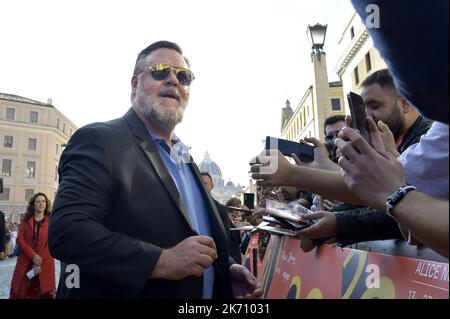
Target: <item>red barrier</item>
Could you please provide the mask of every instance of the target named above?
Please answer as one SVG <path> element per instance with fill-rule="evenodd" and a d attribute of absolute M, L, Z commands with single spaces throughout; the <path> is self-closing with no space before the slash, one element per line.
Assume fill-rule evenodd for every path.
<path fill-rule="evenodd" d="M 269 243 L 258 278 L 264 285 L 264 298 L 299 299 L 312 298 L 316 299 L 329 298 L 355 299 L 376 298 L 416 299 L 427 298 L 449 298 L 449 264 L 425 260 L 377 253 L 326 245 L 317 248 L 308 253 L 304 253 L 300 248 L 300 241 L 289 238 L 277 236 L 272 236 Z"/>

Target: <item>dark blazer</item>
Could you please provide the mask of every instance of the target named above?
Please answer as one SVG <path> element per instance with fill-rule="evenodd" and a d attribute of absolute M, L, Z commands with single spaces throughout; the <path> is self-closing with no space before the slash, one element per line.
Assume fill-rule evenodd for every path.
<path fill-rule="evenodd" d="M 225 230 L 228 238 L 230 235 L 230 230 L 231 224 L 228 215 L 227 207 L 216 200 L 214 198 L 213 201 L 220 216 L 222 222 L 225 228 Z"/>
<path fill-rule="evenodd" d="M 178 191 L 143 123 L 132 108 L 123 117 L 106 123 L 94 123 L 77 130 L 70 140 L 60 159 L 59 172 L 60 182 L 52 213 L 49 234 L 49 248 L 53 256 L 63 262 L 57 296 L 61 298 L 202 298 L 203 277 L 192 276 L 178 281 L 148 279 L 163 248 L 170 248 L 190 236 L 198 235 L 192 228 L 189 218 Z M 190 166 L 203 193 L 211 222 L 211 227 L 219 258 L 214 262 L 215 278 L 213 298 L 232 298 L 232 291 L 230 281 L 228 244 L 225 230 L 211 197 L 204 187 L 197 166 L 192 161 Z M 65 273 L 65 264 L 77 264 L 80 269 L 80 288 L 68 289 L 65 284 L 66 277 L 72 273 Z"/>

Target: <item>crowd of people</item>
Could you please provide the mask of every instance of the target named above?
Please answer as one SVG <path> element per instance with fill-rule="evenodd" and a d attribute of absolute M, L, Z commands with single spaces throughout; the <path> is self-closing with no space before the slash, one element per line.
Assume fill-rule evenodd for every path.
<path fill-rule="evenodd" d="M 314 145 L 314 161 L 307 163 L 292 155 L 294 163 L 275 150 L 264 151 L 250 162 L 250 172 L 258 185 L 257 208 L 251 209 L 234 197 L 225 206 L 212 199 L 213 180 L 207 172 L 200 172 L 184 144 L 174 131 L 182 119 L 189 100 L 190 86 L 195 77 L 180 46 L 170 41 L 157 41 L 138 53 L 131 80 L 131 107 L 123 117 L 104 123 L 94 123 L 81 128 L 74 133 L 61 156 L 58 170 L 59 186 L 53 207 L 44 193 L 37 193 L 30 199 L 25 216 L 18 227 L 17 244 L 20 250 L 11 283 L 10 298 L 261 298 L 263 287 L 242 263 L 249 234 L 241 230 L 245 226 L 257 226 L 264 214 L 266 201 L 295 202 L 311 210 L 304 218 L 316 222 L 297 233 L 305 252 L 324 242 L 345 245 L 362 241 L 395 238 L 426 246 L 448 258 L 449 231 L 448 176 L 448 42 L 434 41 L 429 37 L 448 37 L 448 1 L 441 0 L 431 3 L 379 0 L 382 27 L 368 30 L 389 68 L 375 72 L 365 79 L 360 93 L 364 101 L 372 144 L 368 143 L 352 125 L 351 117 L 330 117 L 325 122 L 325 139 L 306 138 L 300 142 Z M 77 265 L 80 271 L 79 286 L 75 288 L 66 285 L 71 265 Z M 367 16 L 365 9 L 371 0 L 351 0 L 363 21 Z M 1 243 L 0 258 L 6 258 L 14 251 L 10 244 L 6 251 L 6 229 Z M 53 259 L 62 261 L 60 281 L 56 290 Z M 409 37 L 411 20 L 419 14 L 414 24 L 419 24 L 413 38 Z M 277 160 L 277 171 L 268 173 L 264 168 Z M 15 227 L 9 226 L 9 243 Z M 251 210 L 251 214 L 242 214 L 241 208 Z M 439 60 L 439 69 L 433 64 Z M 422 51 L 426 42 L 427 52 Z"/>

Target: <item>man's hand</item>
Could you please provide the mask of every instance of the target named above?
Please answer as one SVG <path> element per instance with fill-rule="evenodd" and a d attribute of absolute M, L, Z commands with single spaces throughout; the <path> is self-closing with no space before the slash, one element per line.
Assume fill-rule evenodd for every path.
<path fill-rule="evenodd" d="M 315 224 L 297 232 L 298 237 L 301 238 L 315 239 L 333 237 L 337 235 L 337 222 L 335 214 L 330 212 L 322 211 L 318 212 L 302 215 L 302 219 L 307 221 L 318 220 Z"/>
<path fill-rule="evenodd" d="M 260 155 L 251 160 L 250 166 L 251 177 L 257 181 L 257 185 L 262 186 L 293 186 L 296 184 L 290 180 L 292 170 L 297 166 L 292 164 L 283 156 L 283 154 L 276 150 L 268 150 L 262 152 Z"/>
<path fill-rule="evenodd" d="M 237 264 L 230 265 L 230 273 L 234 297 L 240 299 L 244 298 L 247 299 L 258 299 L 262 297 L 263 291 L 262 285 L 256 281 L 256 279 L 247 268 L 241 265 Z"/>
<path fill-rule="evenodd" d="M 331 211 L 336 204 L 337 206 L 337 203 L 332 200 L 331 200 L 324 198 L 323 203 L 324 210 L 329 211 Z"/>
<path fill-rule="evenodd" d="M 42 264 L 42 259 L 39 255 L 35 255 L 32 260 L 34 265 L 38 265 L 38 266 Z"/>
<path fill-rule="evenodd" d="M 301 248 L 304 252 L 308 252 L 315 248 L 315 245 L 312 240 L 315 239 L 326 238 L 330 238 L 324 243 L 331 244 L 336 242 L 337 230 L 337 221 L 334 213 L 323 211 L 319 211 L 311 214 L 303 215 L 302 219 L 310 221 L 313 220 L 318 220 L 315 224 L 298 232 L 294 238 L 301 239 Z"/>
<path fill-rule="evenodd" d="M 373 149 L 358 132 L 350 128 L 344 128 L 339 134 L 339 138 L 336 139 L 335 143 L 343 155 L 339 160 L 339 164 L 344 170 L 344 181 L 349 189 L 368 206 L 372 207 L 381 211 L 385 211 L 385 201 L 389 195 L 401 186 L 405 185 L 405 181 L 403 168 L 400 162 L 389 152 Z M 368 118 L 372 126 L 374 125 L 373 119 Z"/>
<path fill-rule="evenodd" d="M 5 252 L 0 252 L 0 260 L 4 260 L 6 257 L 6 256 Z"/>
<path fill-rule="evenodd" d="M 292 156 L 297 165 L 303 165 L 312 168 L 334 171 L 340 171 L 340 167 L 330 160 L 328 151 L 325 146 L 325 145 L 315 138 L 306 138 L 300 141 L 305 144 L 310 143 L 315 146 L 314 151 L 314 160 L 311 162 L 304 162 L 300 160 L 296 154 L 292 154 Z"/>
<path fill-rule="evenodd" d="M 380 135 L 383 141 L 384 145 L 386 151 L 389 152 L 396 157 L 400 157 L 400 154 L 397 150 L 397 148 L 395 140 L 393 134 L 388 126 L 384 123 L 382 121 L 378 121 L 378 127 L 380 130 Z"/>
<path fill-rule="evenodd" d="M 163 249 L 150 277 L 155 279 L 159 278 L 171 280 L 180 280 L 193 275 L 198 276 L 202 276 L 206 269 L 210 267 L 217 258 L 216 247 L 213 238 L 206 236 L 193 236 L 185 239 L 175 246 L 169 249 Z"/>

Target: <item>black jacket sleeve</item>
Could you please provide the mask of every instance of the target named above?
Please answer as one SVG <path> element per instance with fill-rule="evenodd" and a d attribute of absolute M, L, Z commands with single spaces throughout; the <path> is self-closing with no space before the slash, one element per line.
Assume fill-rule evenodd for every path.
<path fill-rule="evenodd" d="M 359 242 L 390 239 L 404 239 L 400 231 L 398 224 L 390 217 L 383 213 L 371 208 L 366 207 L 348 211 L 344 211 L 335 213 L 338 227 L 338 234 L 337 238 L 338 242 L 341 246 L 345 246 Z"/>

